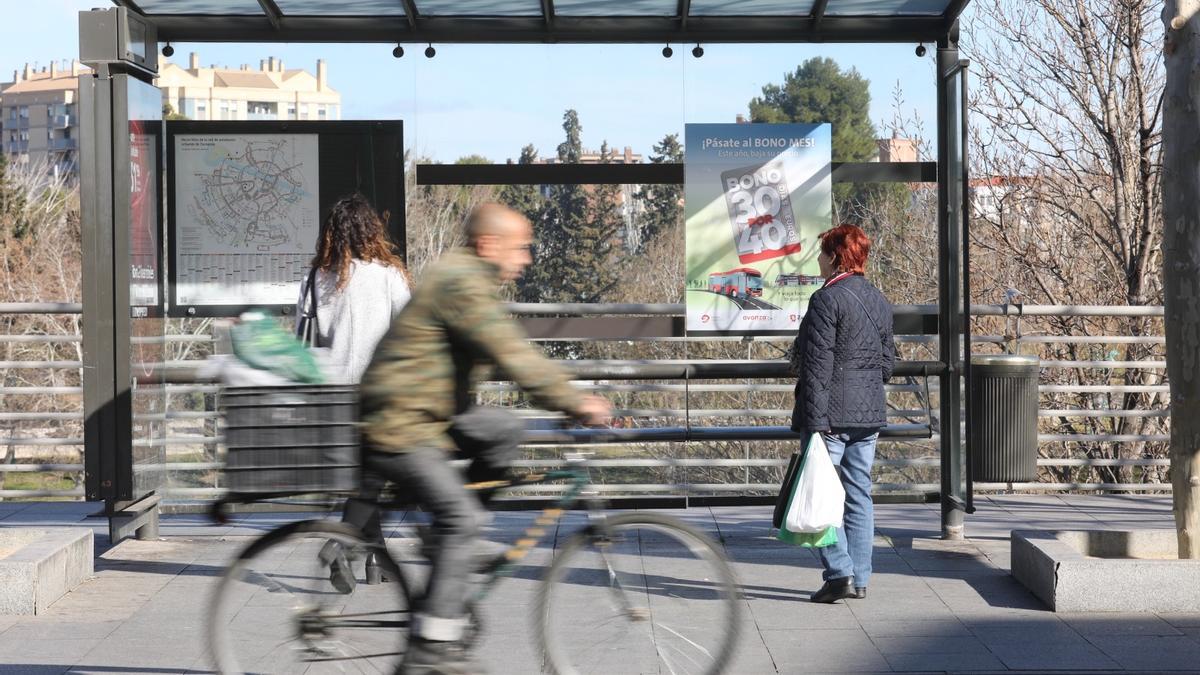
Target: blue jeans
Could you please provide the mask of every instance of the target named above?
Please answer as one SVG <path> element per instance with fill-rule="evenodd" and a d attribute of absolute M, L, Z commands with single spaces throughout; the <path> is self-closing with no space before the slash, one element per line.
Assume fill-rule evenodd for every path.
<path fill-rule="evenodd" d="M 866 587 L 872 571 L 872 553 L 874 533 L 873 505 L 871 497 L 871 473 L 878 434 L 878 429 L 833 429 L 831 433 L 822 434 L 832 461 L 839 472 L 846 494 L 844 525 L 838 529 L 838 543 L 834 545 L 817 549 L 825 570 L 822 577 L 826 580 L 853 576 L 855 587 Z"/>

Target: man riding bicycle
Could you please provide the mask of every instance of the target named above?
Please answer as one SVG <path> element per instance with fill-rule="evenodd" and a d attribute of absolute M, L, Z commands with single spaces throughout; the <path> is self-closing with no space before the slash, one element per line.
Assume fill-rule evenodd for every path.
<path fill-rule="evenodd" d="M 604 398 L 581 395 L 561 369 L 528 343 L 518 324 L 507 313 L 497 293 L 503 283 L 517 279 L 531 262 L 532 226 L 522 215 L 503 205 L 492 203 L 475 208 L 465 223 L 467 246 L 447 253 L 424 273 L 422 281 L 379 345 L 361 383 L 361 412 L 364 425 L 364 496 L 377 492 L 385 479 L 431 514 L 434 548 L 429 586 L 415 619 L 401 672 L 413 674 L 468 672 L 471 668 L 457 643 L 462 639 L 474 547 L 487 516 L 483 500 L 465 489 L 463 477 L 449 462 L 456 456 L 472 459 L 466 480 L 471 482 L 501 479 L 515 455 L 524 428 L 519 419 L 503 411 L 472 406 L 477 367 L 491 364 L 521 387 L 540 407 L 563 412 L 585 423 L 599 426 L 610 421 L 611 407 Z M 372 536 L 381 537 L 377 511 L 360 501 L 347 507 L 346 518 Z"/>

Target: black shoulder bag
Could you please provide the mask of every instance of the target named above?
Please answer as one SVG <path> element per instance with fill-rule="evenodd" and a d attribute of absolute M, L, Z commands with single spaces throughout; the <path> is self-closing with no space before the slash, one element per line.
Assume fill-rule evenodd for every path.
<path fill-rule="evenodd" d="M 318 269 L 314 266 L 308 276 L 305 296 L 300 315 L 297 322 L 296 337 L 310 347 L 320 347 L 320 339 L 318 313 L 318 301 L 316 273 Z"/>

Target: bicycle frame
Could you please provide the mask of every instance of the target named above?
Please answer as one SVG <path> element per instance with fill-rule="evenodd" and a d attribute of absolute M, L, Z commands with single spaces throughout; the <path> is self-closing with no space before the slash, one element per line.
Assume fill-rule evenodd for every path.
<path fill-rule="evenodd" d="M 511 545 L 508 549 L 482 568 L 481 573 L 487 576 L 470 602 L 480 602 L 500 579 L 506 577 L 525 556 L 540 542 L 551 526 L 555 525 L 570 507 L 581 501 L 580 496 L 590 481 L 589 475 L 583 466 L 540 473 L 532 473 L 510 479 L 467 484 L 466 488 L 470 490 L 497 489 L 508 489 L 560 480 L 570 480 L 569 487 L 552 507 L 545 508 L 524 531 L 524 535 Z"/>

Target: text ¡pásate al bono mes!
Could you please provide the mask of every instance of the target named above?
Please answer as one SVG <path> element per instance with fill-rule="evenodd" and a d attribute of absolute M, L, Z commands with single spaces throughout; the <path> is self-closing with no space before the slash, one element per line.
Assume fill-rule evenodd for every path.
<path fill-rule="evenodd" d="M 720 149 L 766 148 L 815 147 L 815 138 L 786 138 L 755 137 L 746 139 L 728 138 L 704 138 L 703 143 L 703 149 L 715 148 Z"/>

